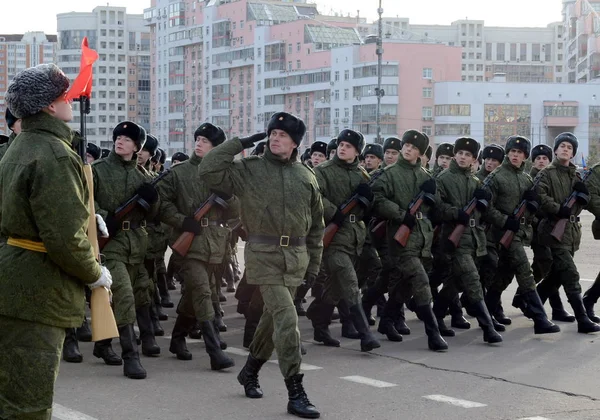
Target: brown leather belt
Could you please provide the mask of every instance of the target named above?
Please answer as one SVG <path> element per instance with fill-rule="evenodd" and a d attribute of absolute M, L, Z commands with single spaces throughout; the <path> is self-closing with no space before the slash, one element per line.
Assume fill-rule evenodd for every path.
<path fill-rule="evenodd" d="M 248 235 L 248 242 L 253 243 L 257 243 L 270 245 L 274 245 L 282 247 L 295 246 L 302 246 L 306 245 L 306 237 L 275 236 L 263 235 Z"/>

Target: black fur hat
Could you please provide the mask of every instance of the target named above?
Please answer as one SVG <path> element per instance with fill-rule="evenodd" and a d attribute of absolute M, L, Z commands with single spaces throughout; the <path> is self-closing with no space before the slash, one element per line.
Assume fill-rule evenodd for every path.
<path fill-rule="evenodd" d="M 454 155 L 454 145 L 450 143 L 442 143 L 437 146 L 435 156 L 436 160 L 441 156 L 448 156 L 453 157 Z"/>
<path fill-rule="evenodd" d="M 400 151 L 402 147 L 402 143 L 400 139 L 392 136 L 385 139 L 383 146 L 383 150 L 384 152 L 389 149 Z"/>
<path fill-rule="evenodd" d="M 182 152 L 176 152 L 172 157 L 172 162 L 175 161 L 183 162 L 188 160 L 189 158 L 190 157 L 186 154 Z"/>
<path fill-rule="evenodd" d="M 7 106 L 5 113 L 5 120 L 8 128 L 12 130 L 12 128 L 15 123 L 18 119 L 12 114 L 8 107 Z"/>
<path fill-rule="evenodd" d="M 350 129 L 343 129 L 339 134 L 337 138 L 337 143 L 339 148 L 340 142 L 344 141 L 349 143 L 353 145 L 357 150 L 361 154 L 365 146 L 365 142 L 364 137 L 361 133 Z"/>
<path fill-rule="evenodd" d="M 532 148 L 531 155 L 531 161 L 535 161 L 537 157 L 541 155 L 545 155 L 551 162 L 553 158 L 553 151 L 551 147 L 547 145 L 543 144 L 540 144 Z"/>
<path fill-rule="evenodd" d="M 506 155 L 511 149 L 515 149 L 520 150 L 524 152 L 526 158 L 529 158 L 531 150 L 531 144 L 530 140 L 525 137 L 521 136 L 510 136 L 506 142 L 505 151 Z"/>
<path fill-rule="evenodd" d="M 365 157 L 369 154 L 373 155 L 382 160 L 383 160 L 383 156 L 384 154 L 382 145 L 375 143 L 369 143 L 371 144 L 367 144 L 365 148 L 363 153 Z"/>
<path fill-rule="evenodd" d="M 561 143 L 566 141 L 572 144 L 573 148 L 573 155 L 574 157 L 577 153 L 578 145 L 578 139 L 573 133 L 567 132 L 558 135 L 555 139 L 555 141 L 553 150 L 555 153 L 557 149 L 560 144 Z"/>
<path fill-rule="evenodd" d="M 162 150 L 157 148 L 156 152 L 155 153 L 151 158 L 151 162 L 154 164 L 159 163 L 162 156 L 163 152 Z"/>
<path fill-rule="evenodd" d="M 101 157 L 102 159 L 107 157 L 110 154 L 111 150 L 109 149 L 103 149 L 105 148 L 101 149 Z"/>
<path fill-rule="evenodd" d="M 424 134 L 417 130 L 412 130 L 412 129 L 405 132 L 402 137 L 402 146 L 406 143 L 412 144 L 414 146 L 418 148 L 421 155 L 424 155 L 429 145 L 429 140 Z"/>
<path fill-rule="evenodd" d="M 327 149 L 327 158 L 329 159 L 330 152 L 337 149 L 337 138 L 333 138 L 328 144 Z"/>
<path fill-rule="evenodd" d="M 290 136 L 295 143 L 299 146 L 306 132 L 306 127 L 304 123 L 300 118 L 285 112 L 278 112 L 273 115 L 270 120 L 267 127 L 267 134 L 269 137 L 273 129 L 278 129 L 284 131 Z"/>
<path fill-rule="evenodd" d="M 146 141 L 146 132 L 144 128 L 133 122 L 129 121 L 123 121 L 116 126 L 113 131 L 113 142 L 115 142 L 118 136 L 126 136 L 133 140 L 138 148 L 138 151 L 142 150 Z"/>
<path fill-rule="evenodd" d="M 320 141 L 316 141 L 311 145 L 310 150 L 310 155 L 315 152 L 319 152 L 323 154 L 325 156 L 327 156 L 327 144 L 324 142 Z"/>
<path fill-rule="evenodd" d="M 93 143 L 88 142 L 87 144 L 87 148 L 86 152 L 89 154 L 96 160 L 100 159 L 101 155 L 101 151 L 100 147 Z"/>
<path fill-rule="evenodd" d="M 481 156 L 483 160 L 490 158 L 498 160 L 501 163 L 504 159 L 505 155 L 505 150 L 500 146 L 496 144 L 491 144 L 483 148 L 482 152 L 482 156 Z"/>
<path fill-rule="evenodd" d="M 468 137 L 461 137 L 456 140 L 454 146 L 454 153 L 456 154 L 458 151 L 463 150 L 470 152 L 477 159 L 480 149 L 480 144 L 475 139 Z"/>
<path fill-rule="evenodd" d="M 212 124 L 207 122 L 201 125 L 195 130 L 194 135 L 194 140 L 196 140 L 198 136 L 206 137 L 215 147 L 221 144 L 226 140 L 226 136 L 224 132 L 221 127 Z"/>
<path fill-rule="evenodd" d="M 431 145 L 429 145 L 425 153 L 425 157 L 426 156 L 428 160 L 431 160 L 432 154 L 432 150 Z"/>
<path fill-rule="evenodd" d="M 160 163 L 164 165 L 166 161 L 167 155 L 165 150 L 161 148 L 159 148 L 160 152 L 161 152 Z"/>
<path fill-rule="evenodd" d="M 153 157 L 157 154 L 158 146 L 159 143 L 157 138 L 153 135 L 151 134 L 147 134 L 146 139 L 146 141 L 143 147 L 143 149 L 148 151 L 149 152 L 151 157 Z"/>

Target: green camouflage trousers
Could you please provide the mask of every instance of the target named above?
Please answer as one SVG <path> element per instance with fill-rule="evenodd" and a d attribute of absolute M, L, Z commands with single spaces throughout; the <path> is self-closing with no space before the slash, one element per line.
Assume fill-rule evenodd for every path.
<path fill-rule="evenodd" d="M 179 302 L 177 309 L 177 313 L 188 317 L 194 317 L 200 322 L 211 320 L 214 318 L 214 311 L 212 297 L 211 282 L 211 278 L 219 266 L 207 263 L 196 259 L 186 258 L 181 263 L 179 273 L 185 285 L 183 294 Z"/>
<path fill-rule="evenodd" d="M 0 316 L 0 382 L 0 419 L 23 420 L 50 420 L 52 416 L 52 406 L 55 382 L 58 374 L 63 343 L 65 336 L 65 329 L 8 317 Z"/>
<path fill-rule="evenodd" d="M 493 290 L 501 293 L 509 286 L 512 281 L 513 277 L 516 277 L 520 293 L 524 293 L 532 291 L 536 289 L 536 284 L 531 267 L 522 242 L 518 240 L 513 240 L 510 245 L 509 249 L 500 248 L 498 255 L 498 267 L 495 275 L 491 283 L 485 287 L 489 290 Z"/>
<path fill-rule="evenodd" d="M 580 277 L 576 266 L 573 259 L 574 254 L 567 249 L 559 248 L 551 248 L 552 261 L 551 269 L 544 282 L 548 282 L 552 287 L 553 290 L 557 290 L 562 285 L 567 296 L 573 294 L 581 294 Z"/>
<path fill-rule="evenodd" d="M 464 293 L 469 303 L 474 303 L 483 300 L 483 292 L 479 274 L 473 255 L 469 254 L 454 253 L 451 257 L 452 271 L 452 275 L 448 278 L 439 294 L 445 299 L 450 301 L 460 292 Z"/>
<path fill-rule="evenodd" d="M 550 270 L 552 263 L 552 253 L 549 247 L 540 244 L 536 241 L 532 241 L 531 247 L 533 252 L 533 260 L 531 265 L 535 281 L 538 283 L 545 278 Z"/>
<path fill-rule="evenodd" d="M 323 254 L 323 260 L 328 276 L 326 281 L 322 300 L 326 303 L 336 306 L 341 299 L 344 299 L 350 307 L 361 302 L 357 275 L 353 265 L 356 258 L 344 252 L 338 251 L 329 251 L 326 249 Z"/>
<path fill-rule="evenodd" d="M 152 295 L 151 282 L 143 263 L 133 265 L 113 260 L 107 260 L 106 265 L 112 276 L 113 282 L 111 288 L 113 296 L 113 310 L 116 322 L 118 326 L 133 324 L 136 320 L 136 313 L 134 309 L 149 305 L 152 301 Z"/>
<path fill-rule="evenodd" d="M 399 303 L 407 303 L 413 296 L 417 306 L 429 305 L 432 300 L 429 278 L 420 258 L 415 256 L 404 256 L 390 256 L 393 266 L 389 273 L 389 296 Z"/>
<path fill-rule="evenodd" d="M 356 273 L 357 273 L 359 288 L 374 286 L 382 266 L 382 264 L 376 249 L 370 244 L 364 243 L 361 255 L 359 256 Z"/>
<path fill-rule="evenodd" d="M 257 359 L 268 360 L 276 349 L 280 370 L 284 378 L 288 378 L 300 372 L 301 359 L 300 346 L 300 333 L 298 327 L 298 319 L 293 301 L 295 294 L 295 288 L 281 285 L 260 285 L 260 293 L 264 301 L 264 310 L 250 347 L 250 354 Z"/>

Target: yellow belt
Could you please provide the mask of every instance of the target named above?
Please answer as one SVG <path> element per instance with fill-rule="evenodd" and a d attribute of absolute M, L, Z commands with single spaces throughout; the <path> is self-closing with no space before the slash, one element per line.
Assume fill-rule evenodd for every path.
<path fill-rule="evenodd" d="M 33 241 L 25 239 L 20 239 L 9 237 L 6 244 L 16 247 L 36 252 L 47 253 L 47 250 L 42 242 Z"/>

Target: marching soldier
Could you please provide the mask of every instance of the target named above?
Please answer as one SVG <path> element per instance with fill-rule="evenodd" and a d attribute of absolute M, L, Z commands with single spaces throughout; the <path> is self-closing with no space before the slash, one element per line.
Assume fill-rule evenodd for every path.
<path fill-rule="evenodd" d="M 337 138 L 333 138 L 328 144 L 327 149 L 327 159 L 329 160 L 333 158 L 335 156 L 337 147 Z"/>
<path fill-rule="evenodd" d="M 512 136 L 507 139 L 505 148 L 506 158 L 489 176 L 491 178 L 489 186 L 493 198 L 486 216 L 493 224 L 488 234 L 497 245 L 506 231 L 512 231 L 515 235 L 508 248 L 496 245 L 497 267 L 495 274 L 484 283 L 486 288 L 485 300 L 490 314 L 496 314 L 501 301 L 501 295 L 515 276 L 519 285 L 520 295 L 520 309 L 534 320 L 534 334 L 560 333 L 560 328 L 549 321 L 536 289 L 536 285 L 524 246 L 530 240 L 532 232 L 530 221 L 538 206 L 538 196 L 533 187 L 533 182 L 530 176 L 524 172 L 525 160 L 529 158 L 531 146 L 529 139 L 521 136 Z M 529 207 L 525 215 L 519 220 L 512 215 L 522 200 L 526 200 Z"/>
<path fill-rule="evenodd" d="M 289 398 L 287 412 L 301 417 L 318 418 L 320 414 L 310 402 L 303 387 L 303 376 L 300 372 L 301 358 L 298 319 L 293 302 L 295 288 L 305 280 L 310 283 L 317 275 L 322 254 L 323 214 L 322 202 L 315 176 L 309 169 L 297 162 L 298 148 L 306 131 L 305 125 L 299 118 L 284 112 L 273 114 L 267 128 L 268 142 L 263 157 L 251 157 L 234 161 L 235 156 L 264 138 L 264 133 L 241 139 L 234 139 L 212 150 L 203 160 L 199 167 L 199 173 L 209 186 L 239 197 L 243 208 L 242 221 L 249 237 L 245 249 L 247 283 L 259 285 L 264 302 L 264 310 L 252 342 L 247 362 L 238 376 L 238 380 L 245 389 L 246 396 L 250 398 L 261 398 L 263 394 L 258 381 L 259 370 L 276 348 L 280 371 L 284 376 Z M 270 187 L 265 190 L 265 180 L 270 180 Z"/>
<path fill-rule="evenodd" d="M 213 206 L 202 220 L 197 221 L 193 216 L 213 192 L 202 178 L 198 178 L 198 167 L 207 154 L 214 148 L 225 141 L 225 134 L 221 128 L 205 122 L 194 132 L 195 144 L 194 152 L 189 160 L 175 166 L 159 186 L 161 198 L 161 220 L 173 228 L 170 245 L 174 244 L 181 234 L 188 232 L 194 234 L 194 239 L 186 256 L 173 254 L 179 268 L 179 274 L 185 285 L 184 291 L 177 308 L 177 316 L 171 337 L 170 350 L 179 360 L 192 360 L 192 355 L 186 347 L 185 337 L 198 321 L 210 360 L 212 370 L 221 370 L 234 366 L 233 360 L 223 353 L 221 341 L 215 323 L 215 310 L 212 298 L 211 277 L 219 271 L 225 257 L 229 230 L 224 225 L 227 218 L 225 208 L 226 204 Z M 219 193 L 222 199 L 231 203 L 233 198 L 223 193 Z"/>
<path fill-rule="evenodd" d="M 415 216 L 410 213 L 408 208 L 409 204 L 420 191 L 436 196 L 436 185 L 430 174 L 421 166 L 420 156 L 424 155 L 429 144 L 427 138 L 421 133 L 415 130 L 407 130 L 402 137 L 401 153 L 396 163 L 387 167 L 374 183 L 375 201 L 374 211 L 378 216 L 388 220 L 387 239 L 392 268 L 389 274 L 389 298 L 381 318 L 378 331 L 386 335 L 390 341 L 402 341 L 402 337 L 394 326 L 396 314 L 410 298 L 414 297 L 417 315 L 424 322 L 430 351 L 447 351 L 448 345 L 440 335 L 437 323 L 432 311 L 431 300 L 432 300 L 428 277 L 421 259 L 431 257 L 430 253 L 433 231 L 430 220 L 420 213 Z M 393 237 L 401 225 L 406 225 L 412 232 L 405 247 L 397 243 Z M 425 214 L 430 205 L 424 203 L 421 212 Z"/>
<path fill-rule="evenodd" d="M 600 239 L 599 225 L 598 225 L 600 217 L 600 163 L 596 163 L 590 170 L 591 172 L 586 181 L 586 185 L 589 190 L 590 201 L 586 209 L 592 213 L 595 217 L 592 228 L 594 239 Z M 593 284 L 584 294 L 583 300 L 589 319 L 599 324 L 600 318 L 595 315 L 594 306 L 600 296 L 600 274 L 598 274 Z"/>
<path fill-rule="evenodd" d="M 538 284 L 538 292 L 543 302 L 547 299 L 550 294 L 555 292 L 562 286 L 573 309 L 578 325 L 578 333 L 588 333 L 600 331 L 600 325 L 591 321 L 587 314 L 582 298 L 578 272 L 573 259 L 575 253 L 579 247 L 581 236 L 580 224 L 578 216 L 583 208 L 589 201 L 589 192 L 584 182 L 581 181 L 571 160 L 577 152 L 578 140 L 572 133 L 561 133 L 555 139 L 554 148 L 555 160 L 538 174 L 540 178 L 538 189 L 541 204 L 540 208 L 545 214 L 545 218 L 540 221 L 538 232 L 540 244 L 549 246 L 552 256 L 552 266 L 546 278 Z M 568 219 L 562 240 L 560 242 L 550 234 L 559 219 Z M 574 190 L 578 193 L 577 203 L 570 209 L 564 202 Z"/>
<path fill-rule="evenodd" d="M 18 73 L 9 85 L 5 99 L 12 115 L 22 122 L 22 133 L 12 143 L 0 166 L 0 207 L 2 215 L 0 226 L 1 236 L 8 237 L 8 244 L 0 247 L 0 345 L 0 417 L 9 419 L 51 419 L 54 385 L 58 372 L 65 331 L 80 326 L 84 313 L 84 286 L 111 288 L 111 273 L 96 261 L 92 247 L 86 236 L 89 216 L 88 195 L 81 159 L 71 148 L 72 132 L 66 123 L 72 119 L 72 110 L 64 95 L 69 86 L 69 80 L 59 68 L 52 64 L 43 64 Z"/>
<path fill-rule="evenodd" d="M 435 178 L 445 169 L 449 168 L 451 162 L 454 155 L 454 145 L 447 143 L 442 143 L 437 146 L 435 154 L 436 160 L 434 164 L 433 173 L 433 177 Z"/>
<path fill-rule="evenodd" d="M 87 145 L 86 156 L 88 164 L 90 164 L 97 160 L 101 158 L 101 148 L 93 143 L 89 143 L 88 141 Z"/>
<path fill-rule="evenodd" d="M 399 157 L 401 148 L 401 140 L 396 137 L 389 137 L 384 141 L 383 148 L 383 152 L 384 154 L 382 168 L 392 165 L 396 163 Z"/>
<path fill-rule="evenodd" d="M 310 152 L 310 158 L 313 168 L 315 168 L 319 165 L 327 160 L 327 143 L 320 141 L 316 141 L 311 145 Z"/>
<path fill-rule="evenodd" d="M 189 159 L 189 156 L 186 154 L 182 152 L 177 152 L 172 156 L 171 165 L 173 166 L 186 161 Z"/>
<path fill-rule="evenodd" d="M 159 356 L 160 348 L 155 342 L 153 327 L 150 316 L 151 292 L 150 279 L 143 265 L 148 243 L 148 235 L 145 228 L 147 219 L 151 220 L 158 210 L 158 191 L 148 182 L 151 178 L 148 173 L 144 174 L 137 164 L 136 154 L 142 151 L 146 138 L 145 130 L 133 122 L 125 121 L 118 124 L 113 131 L 114 148 L 107 158 L 99 160 L 92 165 L 94 180 L 94 194 L 96 211 L 105 219 L 111 239 L 102 250 L 107 266 L 113 275 L 113 309 L 120 336 L 122 358 L 117 357 L 112 348 L 110 339 L 96 342 L 94 348 L 94 356 L 102 358 L 107 365 L 124 365 L 124 375 L 132 379 L 145 379 L 146 373 L 140 362 L 134 329 L 134 323 L 137 317 L 143 353 L 148 356 Z M 149 205 L 148 210 L 138 207 L 128 214 L 125 220 L 116 220 L 114 211 L 136 193 Z"/>
<path fill-rule="evenodd" d="M 338 136 L 337 154 L 332 159 L 318 167 L 315 171 L 320 190 L 323 196 L 324 218 L 328 223 L 335 223 L 339 228 L 328 247 L 323 251 L 323 261 L 328 276 L 322 296 L 317 296 L 307 310 L 307 317 L 312 321 L 315 341 L 331 346 L 339 346 L 340 342 L 331 336 L 328 328 L 335 306 L 343 299 L 349 307 L 349 318 L 344 320 L 347 329 L 352 331 L 351 324 L 356 328 L 358 335 L 350 334 L 361 339 L 361 351 L 370 351 L 381 346 L 369 330 L 369 326 L 360 301 L 360 292 L 358 286 L 358 280 L 353 264 L 361 253 L 366 233 L 363 217 L 373 198 L 373 194 L 368 183 L 369 175 L 358 166 L 358 156 L 364 148 L 364 137 L 360 133 L 345 128 Z M 339 208 L 353 195 L 361 196 L 360 205 L 345 216 Z"/>
<path fill-rule="evenodd" d="M 383 161 L 383 154 L 384 156 L 383 147 L 379 144 L 374 143 L 370 144 L 367 144 L 364 151 L 365 161 L 365 168 L 368 173 L 372 173 L 374 170 L 378 169 Z"/>
<path fill-rule="evenodd" d="M 482 165 L 480 169 L 476 173 L 479 180 L 483 182 L 486 177 L 491 173 L 504 161 L 505 155 L 505 150 L 500 146 L 496 144 L 492 144 L 483 148 L 482 152 L 480 154 L 482 161 Z"/>
<path fill-rule="evenodd" d="M 428 171 L 430 170 L 429 165 L 432 155 L 432 150 L 431 145 L 429 145 L 425 153 L 421 158 L 421 163 L 424 169 Z M 424 136 L 426 136 L 429 142 L 429 138 L 423 133 Z"/>
<path fill-rule="evenodd" d="M 14 116 L 11 112 L 7 106 L 5 114 L 5 119 L 7 126 L 11 131 L 11 133 L 8 138 L 7 142 L 0 145 L 0 161 L 4 155 L 15 138 L 21 131 L 21 119 Z"/>

